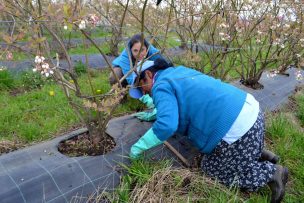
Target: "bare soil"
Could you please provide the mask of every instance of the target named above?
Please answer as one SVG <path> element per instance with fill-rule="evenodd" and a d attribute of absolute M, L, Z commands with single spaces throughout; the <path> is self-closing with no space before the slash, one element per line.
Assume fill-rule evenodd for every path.
<path fill-rule="evenodd" d="M 9 92 L 11 96 L 17 96 L 23 94 L 27 92 L 26 89 L 25 89 L 21 87 L 17 87 L 19 88 L 15 88 L 13 89 Z"/>
<path fill-rule="evenodd" d="M 16 141 L 2 140 L 4 141 L 0 141 L 0 155 L 3 154 L 11 152 L 23 147 L 25 146 L 23 144 Z"/>
<path fill-rule="evenodd" d="M 87 132 L 71 138 L 67 140 L 65 140 L 59 143 L 58 147 L 58 151 L 66 155 L 71 157 L 86 156 L 96 156 L 105 154 L 113 149 L 116 145 L 115 141 L 114 140 L 111 136 L 105 134 L 104 139 L 102 139 L 99 143 L 95 144 L 94 144 L 90 138 L 91 138 L 88 132 Z"/>

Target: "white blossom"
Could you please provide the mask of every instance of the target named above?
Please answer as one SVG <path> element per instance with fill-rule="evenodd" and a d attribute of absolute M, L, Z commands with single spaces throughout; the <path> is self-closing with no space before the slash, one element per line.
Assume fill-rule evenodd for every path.
<path fill-rule="evenodd" d="M 46 62 L 45 63 L 45 58 L 42 56 L 36 56 L 35 58 L 35 62 L 36 64 L 34 68 L 33 67 L 33 72 L 40 72 L 41 74 L 46 76 L 47 77 L 52 74 L 54 74 L 54 71 L 55 67 L 51 68 L 50 69 L 50 65 Z"/>
<path fill-rule="evenodd" d="M 220 36 L 224 36 L 226 34 L 222 32 L 219 33 Z"/>
<path fill-rule="evenodd" d="M 64 30 L 67 30 L 68 28 L 68 26 L 66 25 L 64 25 Z"/>
<path fill-rule="evenodd" d="M 82 19 L 79 25 L 79 29 L 85 29 L 86 27 L 86 22 L 83 20 Z"/>
<path fill-rule="evenodd" d="M 274 71 L 269 71 L 271 72 L 267 73 L 266 77 L 267 75 L 267 78 L 272 78 L 276 76 L 279 72 L 278 70 L 272 70 Z"/>
<path fill-rule="evenodd" d="M 273 45 L 280 45 L 281 43 L 281 39 L 280 38 L 276 38 L 273 42 Z"/>
<path fill-rule="evenodd" d="M 296 80 L 301 81 L 299 80 L 303 80 L 304 76 L 303 78 L 303 75 L 299 69 L 297 72 L 296 70 L 295 77 L 296 75 Z"/>
<path fill-rule="evenodd" d="M 42 66 L 43 69 L 49 69 L 49 64 L 47 63 L 43 63 Z"/>
<path fill-rule="evenodd" d="M 44 62 L 45 58 L 42 56 L 36 56 L 35 58 L 35 62 L 36 64 L 40 64 L 40 63 Z"/>
<path fill-rule="evenodd" d="M 285 24 L 284 27 L 284 28 L 288 28 L 286 29 L 290 28 L 290 25 L 289 24 Z"/>
<path fill-rule="evenodd" d="M 90 23 L 94 26 L 96 26 L 98 23 L 100 19 L 99 18 L 96 14 L 90 14 L 88 18 L 89 23 Z"/>
<path fill-rule="evenodd" d="M 219 26 L 222 28 L 228 28 L 230 26 L 224 23 L 221 23 Z"/>
<path fill-rule="evenodd" d="M 238 32 L 242 32 L 242 27 L 238 26 L 236 26 L 237 33 Z"/>
<path fill-rule="evenodd" d="M 39 58 L 34 62 L 39 63 L 43 62 L 42 61 L 42 60 L 43 59 Z"/>
<path fill-rule="evenodd" d="M 276 28 L 275 24 L 274 26 L 273 24 L 270 28 L 271 30 L 275 30 Z"/>

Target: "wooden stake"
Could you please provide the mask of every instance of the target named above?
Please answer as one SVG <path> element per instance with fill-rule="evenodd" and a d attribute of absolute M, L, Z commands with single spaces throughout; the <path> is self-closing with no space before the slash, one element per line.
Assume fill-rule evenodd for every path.
<path fill-rule="evenodd" d="M 183 164 L 189 168 L 190 168 L 190 164 L 187 159 L 186 159 L 172 146 L 169 142 L 165 141 L 164 140 L 164 144 L 178 157 L 183 163 Z"/>

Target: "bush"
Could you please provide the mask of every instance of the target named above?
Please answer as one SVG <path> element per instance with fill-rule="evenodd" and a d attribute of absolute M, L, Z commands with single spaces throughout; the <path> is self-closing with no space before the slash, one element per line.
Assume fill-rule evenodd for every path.
<path fill-rule="evenodd" d="M 80 61 L 78 61 L 75 66 L 74 68 L 77 75 L 79 76 L 84 73 L 87 73 L 87 68 L 85 64 L 84 64 Z"/>
<path fill-rule="evenodd" d="M 23 87 L 27 90 L 31 90 L 39 88 L 40 89 L 46 82 L 47 81 L 43 79 L 40 73 L 30 71 L 26 71 L 21 74 L 21 82 Z"/>
<path fill-rule="evenodd" d="M 4 90 L 11 89 L 15 87 L 15 83 L 14 79 L 12 75 L 7 69 L 6 67 L 2 67 L 1 65 L 0 70 L 0 90 Z"/>

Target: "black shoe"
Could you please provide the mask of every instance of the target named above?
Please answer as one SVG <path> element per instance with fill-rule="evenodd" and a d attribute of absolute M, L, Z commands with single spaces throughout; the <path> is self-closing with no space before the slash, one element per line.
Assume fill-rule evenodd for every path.
<path fill-rule="evenodd" d="M 285 186 L 287 182 L 288 178 L 288 170 L 287 168 L 280 165 L 276 165 L 276 170 L 271 180 L 268 184 L 268 185 L 270 188 L 272 193 L 271 198 L 271 203 L 280 203 L 284 196 L 285 192 Z"/>
<path fill-rule="evenodd" d="M 279 157 L 275 154 L 272 152 L 268 150 L 264 150 L 266 149 L 262 150 L 261 156 L 260 159 L 262 161 L 268 161 L 274 164 L 278 163 L 279 159 Z"/>

